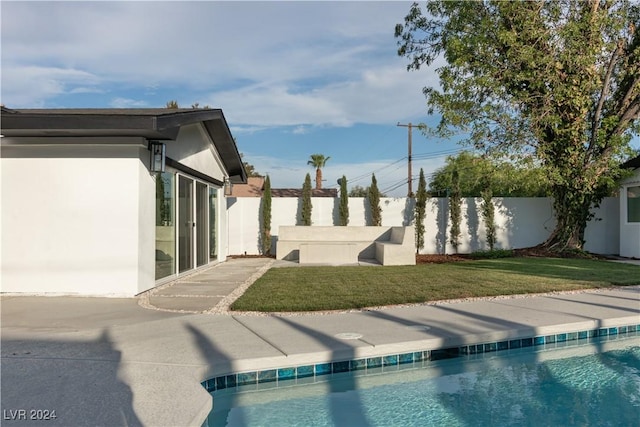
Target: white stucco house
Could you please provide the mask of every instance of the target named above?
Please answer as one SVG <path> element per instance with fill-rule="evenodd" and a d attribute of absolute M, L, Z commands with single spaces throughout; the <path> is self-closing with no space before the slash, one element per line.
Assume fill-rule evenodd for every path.
<path fill-rule="evenodd" d="M 8 293 L 48 293 L 90 295 L 132 296 L 188 273 L 226 259 L 228 252 L 226 208 L 224 189 L 228 183 L 246 183 L 246 176 L 241 159 L 222 111 L 218 109 L 27 109 L 14 110 L 2 107 L 0 149 L 1 165 L 1 252 L 0 291 Z"/>
<path fill-rule="evenodd" d="M 640 259 L 640 155 L 624 163 L 623 167 L 633 170 L 633 175 L 622 182 L 622 186 L 620 194 L 620 256 Z"/>

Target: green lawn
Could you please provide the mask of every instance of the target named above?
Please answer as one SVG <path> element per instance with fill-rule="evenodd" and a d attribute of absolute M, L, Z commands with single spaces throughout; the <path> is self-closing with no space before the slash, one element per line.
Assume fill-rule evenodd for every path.
<path fill-rule="evenodd" d="M 413 266 L 383 267 L 307 267 L 273 268 L 259 279 L 230 308 L 239 311 L 286 312 L 349 309 L 460 298 L 548 292 L 607 287 L 619 285 L 640 285 L 640 267 L 606 261 L 578 259 L 536 258 L 504 258 L 439 264 L 425 264 Z"/>

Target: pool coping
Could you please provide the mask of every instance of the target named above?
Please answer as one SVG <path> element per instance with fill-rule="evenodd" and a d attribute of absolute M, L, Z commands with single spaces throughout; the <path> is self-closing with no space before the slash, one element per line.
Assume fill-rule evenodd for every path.
<path fill-rule="evenodd" d="M 338 359 L 314 363 L 309 363 L 246 371 L 231 372 L 201 381 L 201 386 L 215 397 L 215 392 L 223 390 L 241 392 L 253 390 L 259 391 L 261 385 L 270 385 L 269 390 L 275 382 L 286 381 L 288 385 L 292 380 L 313 379 L 314 381 L 331 375 L 373 369 L 377 373 L 379 369 L 390 368 L 395 371 L 399 366 L 422 362 L 443 360 L 490 353 L 498 353 L 508 350 L 536 347 L 555 345 L 555 348 L 589 343 L 590 340 L 613 336 L 640 336 L 640 323 L 581 329 L 570 328 L 563 332 L 537 334 L 533 336 L 507 338 L 496 341 L 481 341 L 448 347 L 437 347 L 414 351 L 385 353 L 348 359 Z"/>

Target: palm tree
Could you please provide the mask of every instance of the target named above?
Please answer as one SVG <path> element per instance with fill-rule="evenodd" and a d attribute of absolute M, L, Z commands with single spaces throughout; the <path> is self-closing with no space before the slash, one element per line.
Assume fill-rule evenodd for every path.
<path fill-rule="evenodd" d="M 322 169 L 330 158 L 329 156 L 325 157 L 324 155 L 320 154 L 313 154 L 310 156 L 310 160 L 306 163 L 316 168 L 316 179 L 315 177 L 316 185 L 316 189 L 322 189 L 322 174 L 321 167 Z"/>

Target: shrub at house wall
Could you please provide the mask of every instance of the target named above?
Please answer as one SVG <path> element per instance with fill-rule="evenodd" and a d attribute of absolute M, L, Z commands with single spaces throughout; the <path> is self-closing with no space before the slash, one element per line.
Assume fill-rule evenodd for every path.
<path fill-rule="evenodd" d="M 349 222 L 349 211 L 348 200 L 349 196 L 347 190 L 347 178 L 343 175 L 340 181 L 340 207 L 339 211 L 340 215 L 340 226 L 347 226 Z"/>
<path fill-rule="evenodd" d="M 260 210 L 261 214 L 261 221 L 260 232 L 262 255 L 270 255 L 271 247 L 271 207 L 272 201 L 270 179 L 268 175 L 267 175 L 264 182 L 264 189 L 261 201 L 261 206 Z"/>
<path fill-rule="evenodd" d="M 310 226 L 312 222 L 311 219 L 312 208 L 311 197 L 311 179 L 309 174 L 307 172 L 305 179 L 302 190 L 302 198 L 301 221 L 301 225 Z"/>
<path fill-rule="evenodd" d="M 377 181 L 374 174 L 372 174 L 372 179 L 367 198 L 371 209 L 371 221 L 373 226 L 381 226 L 382 220 L 381 216 L 380 199 L 380 192 L 377 186 Z"/>
<path fill-rule="evenodd" d="M 416 244 L 416 253 L 419 253 L 420 249 L 424 248 L 424 234 L 425 230 L 424 221 L 426 213 L 426 205 L 427 197 L 426 182 L 423 170 L 421 167 L 420 171 L 418 189 L 416 195 L 415 218 Z"/>

